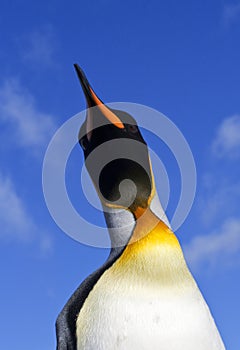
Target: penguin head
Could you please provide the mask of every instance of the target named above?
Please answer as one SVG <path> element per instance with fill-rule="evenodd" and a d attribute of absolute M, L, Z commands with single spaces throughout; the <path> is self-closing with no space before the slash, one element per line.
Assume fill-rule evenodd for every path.
<path fill-rule="evenodd" d="M 74 66 L 81 84 L 87 103 L 87 110 L 86 119 L 79 131 L 79 142 L 84 154 L 86 167 L 92 179 L 101 201 L 105 206 L 113 208 L 123 208 L 132 212 L 136 218 L 148 207 L 154 190 L 154 186 L 149 156 L 147 145 L 142 135 L 134 118 L 129 114 L 123 111 L 110 108 L 103 103 L 98 97 L 90 85 L 82 69 L 76 63 Z"/>

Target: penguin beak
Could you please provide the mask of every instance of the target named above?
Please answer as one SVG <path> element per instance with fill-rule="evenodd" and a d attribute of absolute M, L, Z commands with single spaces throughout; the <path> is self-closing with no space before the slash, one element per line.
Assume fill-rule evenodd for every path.
<path fill-rule="evenodd" d="M 94 107 L 97 106 L 103 115 L 107 118 L 110 123 L 123 130 L 124 126 L 124 125 L 118 116 L 111 111 L 98 97 L 91 87 L 83 71 L 79 66 L 78 64 L 74 64 L 74 67 L 76 71 L 83 90 L 86 100 L 88 108 Z M 93 126 L 93 113 L 88 113 L 87 118 L 87 126 L 89 125 Z"/>
<path fill-rule="evenodd" d="M 96 106 L 96 104 L 95 100 L 97 96 L 96 95 L 93 91 L 87 79 L 85 74 L 78 64 L 74 64 L 74 67 L 78 76 L 80 82 L 85 96 L 88 107 L 89 108 L 95 106 Z M 98 99 L 99 101 L 101 100 L 99 99 Z"/>

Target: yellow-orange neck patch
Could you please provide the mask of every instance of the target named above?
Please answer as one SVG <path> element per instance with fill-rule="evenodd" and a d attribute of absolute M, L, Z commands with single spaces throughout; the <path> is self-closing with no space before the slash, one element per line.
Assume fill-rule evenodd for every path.
<path fill-rule="evenodd" d="M 129 245 L 135 244 L 140 245 L 151 244 L 155 245 L 156 244 L 162 244 L 179 245 L 177 238 L 167 225 L 156 216 L 149 208 L 145 209 L 139 207 L 134 213 L 137 219 L 135 228 L 132 236 L 129 242 Z"/>
<path fill-rule="evenodd" d="M 169 227 L 153 214 L 149 208 L 148 208 L 137 221 L 133 234 L 128 244 L 120 257 L 110 269 L 111 273 L 123 276 L 131 276 L 130 279 L 134 279 L 135 283 L 150 283 L 163 285 L 176 284 L 180 285 L 187 283 L 192 279 L 188 269 L 178 240 L 172 231 L 168 228 Z"/>

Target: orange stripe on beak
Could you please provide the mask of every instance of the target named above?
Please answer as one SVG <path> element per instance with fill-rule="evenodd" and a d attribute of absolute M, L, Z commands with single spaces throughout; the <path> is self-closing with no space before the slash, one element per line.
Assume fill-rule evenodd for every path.
<path fill-rule="evenodd" d="M 91 87 L 89 87 L 90 93 L 91 91 L 91 96 L 96 105 L 97 105 L 106 118 L 115 126 L 121 129 L 125 128 L 124 127 L 124 125 L 121 121 L 111 110 L 107 108 L 97 96 L 94 92 Z"/>

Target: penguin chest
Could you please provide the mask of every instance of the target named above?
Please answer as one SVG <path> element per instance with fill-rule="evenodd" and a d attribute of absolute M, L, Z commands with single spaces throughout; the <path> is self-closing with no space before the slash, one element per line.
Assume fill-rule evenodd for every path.
<path fill-rule="evenodd" d="M 225 350 L 210 312 L 194 280 L 187 267 L 179 244 L 176 238 L 163 223 L 159 223 L 148 235 L 134 243 L 127 246 L 120 257 L 99 279 L 85 301 L 77 319 L 77 350 L 184 350 Z"/>
<path fill-rule="evenodd" d="M 215 350 L 224 349 L 212 318 L 207 307 L 198 290 L 180 290 L 170 287 L 159 288 L 153 285 L 141 285 L 133 283 L 120 278 L 115 280 L 111 284 L 107 276 L 103 276 L 94 288 L 86 300 L 81 310 L 77 320 L 77 350 L 146 350 L 150 349 L 171 350 Z"/>

